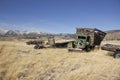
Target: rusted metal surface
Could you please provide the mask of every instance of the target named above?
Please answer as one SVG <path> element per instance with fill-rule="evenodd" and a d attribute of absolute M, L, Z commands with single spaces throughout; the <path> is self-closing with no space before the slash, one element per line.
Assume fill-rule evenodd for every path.
<path fill-rule="evenodd" d="M 88 52 L 89 51 L 95 48 L 95 46 L 100 46 L 101 42 L 104 38 L 106 34 L 106 33 L 102 31 L 95 28 L 77 28 L 76 31 L 76 41 L 70 42 L 68 45 L 68 51 L 77 50 L 77 51 L 82 49 L 83 50 Z"/>
<path fill-rule="evenodd" d="M 91 41 L 90 44 L 93 45 L 100 45 L 101 42 L 104 38 L 106 34 L 106 33 L 102 31 L 95 28 L 77 28 L 76 31 L 77 36 L 78 34 L 82 35 L 86 35 L 90 36 Z"/>
<path fill-rule="evenodd" d="M 34 41 L 29 41 L 25 43 L 28 45 L 32 45 L 43 44 L 45 42 L 43 41 L 38 41 L 40 40 L 36 41 L 38 40 L 32 40 Z"/>
<path fill-rule="evenodd" d="M 111 51 L 113 52 L 120 51 L 120 45 L 107 44 L 103 45 L 101 48 L 102 50 Z"/>
<path fill-rule="evenodd" d="M 48 36 L 48 40 L 46 44 L 45 41 L 41 40 L 35 40 L 26 42 L 27 45 L 35 45 L 34 48 L 34 49 L 38 49 L 49 48 L 67 48 L 68 43 L 74 40 L 64 40 L 60 41 L 62 40 L 58 41 L 55 41 L 55 40 L 54 36 L 50 36 L 49 38 Z"/>
<path fill-rule="evenodd" d="M 120 58 L 120 45 L 107 44 L 104 45 L 100 48 L 103 50 L 115 52 L 113 54 L 114 59 L 115 58 Z"/>
<path fill-rule="evenodd" d="M 54 36 L 50 36 L 49 38 L 48 36 L 48 44 L 52 46 L 55 45 L 55 40 Z"/>

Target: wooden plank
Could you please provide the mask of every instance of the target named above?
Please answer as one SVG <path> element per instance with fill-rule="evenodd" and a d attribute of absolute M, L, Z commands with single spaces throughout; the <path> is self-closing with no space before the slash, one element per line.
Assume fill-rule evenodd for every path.
<path fill-rule="evenodd" d="M 107 44 L 104 45 L 100 48 L 103 50 L 115 52 L 116 50 L 120 50 L 120 45 Z"/>

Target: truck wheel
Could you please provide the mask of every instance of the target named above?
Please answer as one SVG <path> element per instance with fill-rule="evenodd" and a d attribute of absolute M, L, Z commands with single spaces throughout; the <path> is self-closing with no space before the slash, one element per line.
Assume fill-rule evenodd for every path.
<path fill-rule="evenodd" d="M 73 50 L 68 49 L 68 52 L 71 52 Z"/>
<path fill-rule="evenodd" d="M 89 52 L 91 49 L 89 46 L 86 46 L 85 51 Z"/>
<path fill-rule="evenodd" d="M 120 58 L 120 53 L 115 53 L 114 58 Z"/>
<path fill-rule="evenodd" d="M 92 49 L 88 47 L 86 50 L 88 52 Z"/>
<path fill-rule="evenodd" d="M 34 49 L 38 49 L 38 46 L 34 46 Z"/>

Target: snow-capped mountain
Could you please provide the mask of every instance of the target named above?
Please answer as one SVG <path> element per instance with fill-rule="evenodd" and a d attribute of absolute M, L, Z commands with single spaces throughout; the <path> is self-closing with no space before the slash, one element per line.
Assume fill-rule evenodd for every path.
<path fill-rule="evenodd" d="M 26 31 L 14 30 L 10 30 L 0 29 L 0 36 L 5 37 L 3 36 L 8 37 L 31 37 L 29 38 L 35 37 L 39 37 L 43 35 L 47 35 L 48 33 L 43 32 L 39 31 Z"/>
<path fill-rule="evenodd" d="M 0 35 L 5 35 L 8 30 L 2 29 L 0 29 Z"/>

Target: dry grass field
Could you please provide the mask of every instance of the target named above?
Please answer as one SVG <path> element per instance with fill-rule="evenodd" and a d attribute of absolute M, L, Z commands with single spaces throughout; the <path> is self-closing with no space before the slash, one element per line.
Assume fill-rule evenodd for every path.
<path fill-rule="evenodd" d="M 68 52 L 67 49 L 50 48 L 38 50 L 33 49 L 33 47 L 31 44 L 30 46 L 25 44 L 25 41 L 19 41 L 15 40 L 17 41 L 0 41 L 0 80 L 120 80 L 120 59 L 115 59 L 111 56 L 109 56 L 107 51 L 100 50 L 95 50 L 88 53 L 82 52 L 84 53 L 74 52 Z M 101 44 L 108 43 L 119 44 L 120 46 L 120 41 L 111 41 L 107 42 L 108 41 L 104 42 Z"/>

